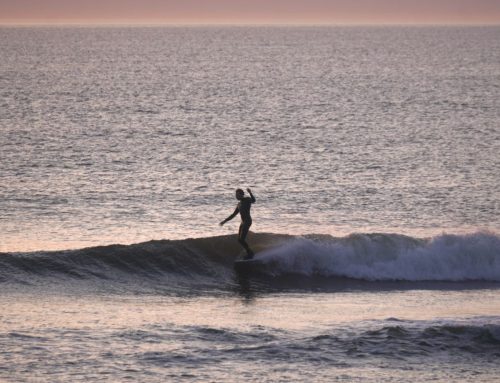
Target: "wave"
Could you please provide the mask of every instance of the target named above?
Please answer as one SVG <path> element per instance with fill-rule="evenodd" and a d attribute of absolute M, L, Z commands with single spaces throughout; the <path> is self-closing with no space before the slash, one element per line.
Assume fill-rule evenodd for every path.
<path fill-rule="evenodd" d="M 334 347 L 346 350 L 353 356 L 359 357 L 375 355 L 403 359 L 419 356 L 428 356 L 445 352 L 452 352 L 462 354 L 495 355 L 496 357 L 500 356 L 500 326 L 492 323 L 470 323 L 466 324 L 458 323 L 435 324 L 427 322 L 420 323 L 416 322 L 399 321 L 391 324 L 391 320 L 387 320 L 382 327 L 379 322 L 370 330 L 355 332 L 351 329 L 346 330 L 347 336 L 336 331 L 330 334 L 323 334 L 310 339 L 309 343 L 322 350 L 327 350 Z"/>
<path fill-rule="evenodd" d="M 299 337 L 286 330 L 263 327 L 251 328 L 247 330 L 236 330 L 232 328 L 219 328 L 200 326 L 176 326 L 169 323 L 168 328 L 158 328 L 138 333 L 129 331 L 120 333 L 120 337 L 141 341 L 154 339 L 158 341 L 170 340 L 174 337 L 181 341 L 194 336 L 201 338 L 210 345 L 191 349 L 188 357 L 202 360 L 208 357 L 212 360 L 224 360 L 230 354 L 237 358 L 261 359 L 264 354 L 267 362 L 279 362 L 283 360 L 307 360 L 311 362 L 326 361 L 352 361 L 356 359 L 379 358 L 406 361 L 416 360 L 421 363 L 423 357 L 438 357 L 448 353 L 454 356 L 456 362 L 474 357 L 494 360 L 500 356 L 500 328 L 497 317 L 486 317 L 479 321 L 472 317 L 467 323 L 453 322 L 441 323 L 434 321 L 409 321 L 393 319 L 360 323 L 356 326 L 344 326 L 321 330 L 321 332 Z M 186 353 L 172 353 L 151 353 L 147 350 L 143 357 L 154 364 L 181 360 Z"/>
<path fill-rule="evenodd" d="M 342 238 L 315 237 L 294 239 L 275 248 L 265 250 L 261 255 L 262 260 L 268 265 L 267 270 L 275 275 L 290 273 L 308 276 L 341 277 L 376 281 L 500 281 L 500 237 L 492 233 L 476 233 L 464 235 L 455 235 L 445 234 L 429 239 L 419 239 L 397 234 L 355 234 Z"/>
<path fill-rule="evenodd" d="M 500 282 L 500 237 L 495 233 L 479 232 L 465 235 L 444 234 L 433 238 L 423 239 L 397 234 L 354 234 L 344 237 L 335 237 L 323 235 L 292 236 L 279 234 L 251 233 L 249 241 L 257 253 L 256 257 L 262 264 L 262 274 L 269 279 L 284 277 L 320 278 L 330 280 L 336 280 L 344 278 L 369 281 L 461 281 L 477 281 Z M 146 283 L 150 281 L 159 282 L 164 286 L 177 283 L 223 285 L 234 284 L 235 276 L 233 261 L 243 254 L 234 236 L 219 236 L 195 239 L 151 241 L 132 245 L 114 245 L 64 251 L 0 254 L 0 282 L 9 283 L 35 284 L 49 280 L 91 280 Z"/>

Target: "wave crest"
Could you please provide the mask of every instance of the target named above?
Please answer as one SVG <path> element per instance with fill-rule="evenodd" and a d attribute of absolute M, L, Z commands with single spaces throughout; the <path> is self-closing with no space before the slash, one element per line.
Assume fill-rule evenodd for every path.
<path fill-rule="evenodd" d="M 298 274 L 307 276 L 342 277 L 375 281 L 390 281 L 394 280 L 409 281 L 500 281 L 500 237 L 491 233 L 475 233 L 464 235 L 454 235 L 446 234 L 430 239 L 418 239 L 398 234 L 355 234 L 342 238 L 323 238 L 319 237 L 297 238 L 278 247 L 266 250 L 261 254 L 261 258 L 267 265 L 266 269 L 275 275 L 284 274 Z"/>

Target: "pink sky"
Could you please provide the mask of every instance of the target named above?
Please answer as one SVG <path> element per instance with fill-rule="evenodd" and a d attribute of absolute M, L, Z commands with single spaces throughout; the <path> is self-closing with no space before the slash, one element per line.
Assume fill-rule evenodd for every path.
<path fill-rule="evenodd" d="M 413 24 L 425 23 L 438 24 L 500 24 L 500 0 L 0 0 L 0 23 L 121 23 L 165 23 L 184 24 L 199 23 L 203 24 L 222 23 L 236 24 L 240 23 L 261 24 L 275 23 L 296 24 L 351 24 L 378 24 L 382 23 Z"/>

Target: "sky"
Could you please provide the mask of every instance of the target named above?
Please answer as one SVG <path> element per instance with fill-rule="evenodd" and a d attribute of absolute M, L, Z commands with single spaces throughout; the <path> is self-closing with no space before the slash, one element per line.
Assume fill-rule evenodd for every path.
<path fill-rule="evenodd" d="M 0 0 L 0 24 L 72 24 L 76 23 L 103 24 L 266 24 L 500 24 L 500 0 Z"/>

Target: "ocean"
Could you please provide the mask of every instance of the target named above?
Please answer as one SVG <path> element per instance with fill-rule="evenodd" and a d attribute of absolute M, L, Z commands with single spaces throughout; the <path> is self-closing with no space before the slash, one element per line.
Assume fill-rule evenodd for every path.
<path fill-rule="evenodd" d="M 0 382 L 77 382 L 81 381 L 202 382 L 263 381 L 276 382 L 404 382 L 453 381 L 494 382 L 500 375 L 500 42 L 500 27 L 266 27 L 262 26 L 186 27 L 0 27 Z M 234 189 L 250 187 L 257 200 L 252 209 L 253 224 L 248 239 L 262 265 L 258 273 L 236 273 L 232 263 L 244 254 L 237 241 L 238 217 L 219 228 L 218 223 L 232 213 L 236 205 Z"/>

